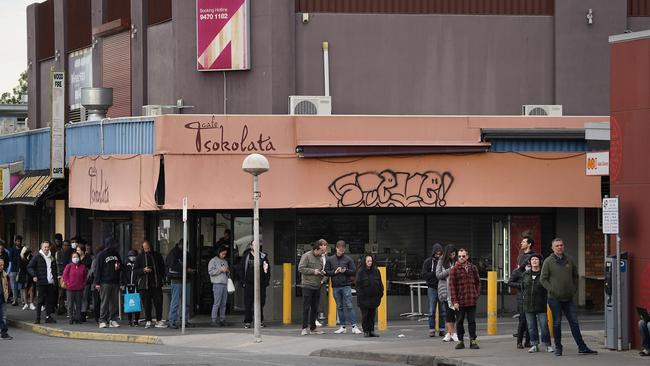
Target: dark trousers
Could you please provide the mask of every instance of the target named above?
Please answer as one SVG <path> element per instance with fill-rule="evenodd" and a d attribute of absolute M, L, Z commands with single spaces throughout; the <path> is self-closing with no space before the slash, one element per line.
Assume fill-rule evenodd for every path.
<path fill-rule="evenodd" d="M 145 290 L 144 289 L 140 290 L 140 294 L 142 298 L 145 316 L 145 321 L 152 321 L 152 304 L 155 309 L 156 313 L 156 320 L 161 322 L 162 318 L 163 298 L 162 288 L 153 288 Z"/>
<path fill-rule="evenodd" d="M 45 305 L 45 313 L 47 318 L 53 313 L 53 309 L 57 299 L 57 288 L 52 284 L 47 285 L 37 285 L 37 295 L 36 314 L 36 318 L 39 322 L 41 318 L 41 307 Z"/>
<path fill-rule="evenodd" d="M 100 295 L 99 291 L 95 289 L 96 290 L 91 290 L 92 297 L 93 303 L 93 314 L 96 322 L 99 322 L 101 303 Z"/>
<path fill-rule="evenodd" d="M 522 308 L 520 312 L 519 313 L 517 333 L 517 344 L 522 344 L 522 340 L 525 340 L 525 343 L 530 343 L 530 336 L 528 330 L 527 321 L 525 312 L 523 312 L 523 307 L 520 308 Z"/>
<path fill-rule="evenodd" d="M 67 290 L 61 287 L 58 287 L 58 301 L 57 309 L 58 313 L 62 315 L 65 314 L 66 307 L 67 303 L 66 294 L 67 296 Z"/>
<path fill-rule="evenodd" d="M 320 297 L 320 289 L 302 288 L 303 303 L 302 324 L 302 328 L 304 329 L 309 327 L 310 330 L 315 330 L 316 328 L 315 322 L 317 318 L 318 314 L 318 309 Z"/>
<path fill-rule="evenodd" d="M 457 314 L 457 320 L 456 324 L 457 330 L 458 339 L 462 341 L 465 333 L 464 324 L 465 317 L 467 317 L 470 340 L 475 340 L 477 336 L 476 335 L 476 322 L 475 318 L 476 310 L 476 306 L 472 306 L 468 307 L 460 307 Z"/>
<path fill-rule="evenodd" d="M 252 323 L 254 314 L 254 284 L 247 284 L 244 288 L 244 300 L 245 312 L 244 323 Z M 266 287 L 262 286 L 261 285 L 260 289 L 261 321 L 264 321 L 263 309 L 265 304 L 265 299 Z"/>
<path fill-rule="evenodd" d="M 559 301 L 555 299 L 548 298 L 547 302 L 551 309 L 553 320 L 553 333 L 556 349 L 562 350 L 561 337 L 561 328 L 562 314 L 565 315 L 570 326 L 571 332 L 579 350 L 585 350 L 587 347 L 582 337 L 578 322 L 576 305 L 572 300 L 566 301 Z"/>
<path fill-rule="evenodd" d="M 377 312 L 377 307 L 360 307 L 362 315 L 362 327 L 364 332 L 366 333 L 370 332 L 374 332 L 375 319 Z"/>
<path fill-rule="evenodd" d="M 81 309 L 83 294 L 83 290 L 77 290 L 75 291 L 67 290 L 68 306 L 68 315 L 70 319 L 75 321 L 80 322 L 81 318 Z"/>
<path fill-rule="evenodd" d="M 6 305 L 4 301 L 4 295 L 0 294 L 0 335 L 4 336 L 8 334 L 8 329 L 6 319 Z"/>

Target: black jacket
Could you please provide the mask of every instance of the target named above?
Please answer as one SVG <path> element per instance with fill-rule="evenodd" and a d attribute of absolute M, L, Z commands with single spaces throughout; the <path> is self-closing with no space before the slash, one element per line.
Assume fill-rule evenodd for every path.
<path fill-rule="evenodd" d="M 109 284 L 120 284 L 121 277 L 120 274 L 123 265 L 119 254 L 114 248 L 108 248 L 99 253 L 96 258 L 96 269 L 94 275 L 94 285 Z M 119 263 L 120 267 L 116 271 L 115 264 Z"/>
<path fill-rule="evenodd" d="M 121 284 L 125 286 L 135 286 L 136 282 L 137 282 L 137 278 L 136 274 L 134 270 L 134 263 L 136 262 L 130 262 L 126 261 L 128 262 L 123 266 L 121 273 Z"/>
<path fill-rule="evenodd" d="M 540 280 L 541 278 L 541 269 L 537 272 L 532 272 L 532 270 L 524 271 L 522 281 L 523 307 L 524 312 L 531 313 L 545 313 L 547 308 L 547 291 L 542 285 Z"/>
<path fill-rule="evenodd" d="M 350 286 L 353 282 L 356 271 L 356 267 L 352 259 L 348 256 L 344 254 L 342 257 L 339 257 L 335 254 L 328 257 L 324 269 L 328 277 L 330 277 L 332 281 L 332 288 Z M 338 267 L 347 268 L 344 272 L 335 274 L 335 272 Z"/>
<path fill-rule="evenodd" d="M 138 255 L 136 259 L 134 268 L 137 281 L 138 289 L 145 290 L 156 288 L 161 288 L 164 284 L 166 272 L 165 271 L 165 264 L 162 255 L 158 252 L 152 251 L 148 253 L 143 252 Z M 145 267 L 151 267 L 154 271 L 147 273 L 143 272 Z"/>
<path fill-rule="evenodd" d="M 247 249 L 241 258 L 240 266 L 239 268 L 242 281 L 243 287 L 249 286 L 253 286 L 254 282 L 254 258 L 249 249 Z M 270 264 L 268 260 L 268 256 L 265 252 L 261 251 L 260 254 L 260 283 L 262 287 L 266 287 L 270 284 L 271 270 Z M 263 268 L 265 262 L 268 264 L 268 270 L 265 274 Z"/>
<path fill-rule="evenodd" d="M 33 257 L 33 256 L 30 251 L 29 254 L 24 258 L 26 259 L 21 258 L 20 263 L 20 268 L 18 274 L 18 282 L 22 284 L 23 288 L 27 288 L 27 285 L 31 283 L 34 276 L 31 276 L 28 271 L 28 266 L 30 262 Z"/>
<path fill-rule="evenodd" d="M 177 283 L 182 282 L 183 272 L 183 255 L 181 247 L 177 244 L 168 254 L 165 260 L 165 264 L 167 268 L 167 276 L 172 283 Z M 193 268 L 190 263 L 194 263 L 192 258 L 189 252 L 187 254 L 187 269 Z M 190 275 L 188 271 L 188 279 Z"/>
<path fill-rule="evenodd" d="M 439 258 L 434 258 L 435 252 L 442 252 L 443 248 L 440 244 L 436 243 L 433 247 L 431 256 L 426 259 L 423 263 L 421 271 L 421 275 L 422 279 L 426 281 L 429 288 L 437 289 L 438 287 L 439 280 L 436 275 L 436 269 Z"/>
<path fill-rule="evenodd" d="M 523 292 L 521 291 L 522 285 L 522 275 L 525 268 L 519 267 L 510 273 L 510 277 L 508 282 L 508 286 L 515 288 L 519 290 L 516 296 L 518 307 L 519 312 L 524 311 L 520 308 L 523 304 Z"/>
<path fill-rule="evenodd" d="M 37 277 L 36 285 L 48 285 L 47 274 L 47 264 L 45 259 L 42 254 L 39 253 L 33 256 L 27 268 L 29 273 L 31 277 Z M 57 279 L 58 273 L 56 261 L 52 255 L 51 258 L 51 272 L 54 283 L 51 284 L 57 285 Z"/>
<path fill-rule="evenodd" d="M 383 296 L 384 289 L 378 269 L 374 266 L 368 270 L 366 266 L 359 268 L 356 276 L 356 280 L 357 302 L 360 307 L 370 308 L 374 308 L 378 307 Z"/>

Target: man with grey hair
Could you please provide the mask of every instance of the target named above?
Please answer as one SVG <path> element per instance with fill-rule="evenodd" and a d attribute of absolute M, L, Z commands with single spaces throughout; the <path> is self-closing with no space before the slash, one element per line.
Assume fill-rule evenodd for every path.
<path fill-rule="evenodd" d="M 544 261 L 541 272 L 540 281 L 542 285 L 548 292 L 548 298 L 547 302 L 551 309 L 553 320 L 553 334 L 555 342 L 555 356 L 562 356 L 563 347 L 561 341 L 561 326 L 562 314 L 566 315 L 567 319 L 569 323 L 572 335 L 577 345 L 580 354 L 597 354 L 597 352 L 589 348 L 584 341 L 578 323 L 576 307 L 573 298 L 578 288 L 578 272 L 577 267 L 572 258 L 564 253 L 565 244 L 563 239 L 559 238 L 555 238 L 552 242 L 552 247 L 553 253 Z"/>

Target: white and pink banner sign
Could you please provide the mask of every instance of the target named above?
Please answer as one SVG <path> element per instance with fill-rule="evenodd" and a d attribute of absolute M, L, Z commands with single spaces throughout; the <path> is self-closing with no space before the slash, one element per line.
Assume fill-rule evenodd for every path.
<path fill-rule="evenodd" d="M 250 31 L 249 0 L 197 0 L 196 22 L 197 26 L 197 70 L 202 71 L 245 70 L 250 69 Z"/>

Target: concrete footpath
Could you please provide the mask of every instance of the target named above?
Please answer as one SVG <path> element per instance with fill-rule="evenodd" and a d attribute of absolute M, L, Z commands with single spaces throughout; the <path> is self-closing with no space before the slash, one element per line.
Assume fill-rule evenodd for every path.
<path fill-rule="evenodd" d="M 94 322 L 78 325 L 70 325 L 64 315 L 57 317 L 57 324 L 33 325 L 35 312 L 7 306 L 9 326 L 28 330 L 48 336 L 85 340 L 97 340 L 168 345 L 201 349 L 226 350 L 263 354 L 277 354 L 306 355 L 385 362 L 393 364 L 427 365 L 506 366 L 522 365 L 532 361 L 538 364 L 582 365 L 587 363 L 591 366 L 604 365 L 650 365 L 650 358 L 640 357 L 637 351 L 615 352 L 603 349 L 602 314 L 580 314 L 581 325 L 586 342 L 594 349 L 599 350 L 599 355 L 593 356 L 578 355 L 576 346 L 569 332 L 563 332 L 564 356 L 560 357 L 544 353 L 530 354 L 525 350 L 517 350 L 512 333 L 516 326 L 516 321 L 509 317 L 499 318 L 499 336 L 486 336 L 486 318 L 477 319 L 480 350 L 455 350 L 453 343 L 443 343 L 440 337 L 428 338 L 427 333 L 427 322 L 408 319 L 391 321 L 387 331 L 379 332 L 380 338 L 364 338 L 358 335 L 333 333 L 335 328 L 323 327 L 324 335 L 299 336 L 300 330 L 298 325 L 285 326 L 275 323 L 269 323 L 267 328 L 262 329 L 262 343 L 254 344 L 252 330 L 242 328 L 240 317 L 229 319 L 229 327 L 209 328 L 209 317 L 196 317 L 192 319 L 195 327 L 187 328 L 185 335 L 181 335 L 179 330 L 124 326 L 127 321 L 121 321 L 122 327 L 99 329 Z M 568 331 L 568 324 L 564 323 L 562 328 Z"/>

